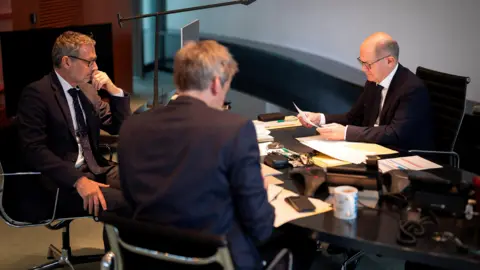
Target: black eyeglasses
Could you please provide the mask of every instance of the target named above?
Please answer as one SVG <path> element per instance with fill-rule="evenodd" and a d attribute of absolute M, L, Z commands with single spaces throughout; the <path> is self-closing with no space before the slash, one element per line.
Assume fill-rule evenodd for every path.
<path fill-rule="evenodd" d="M 385 56 L 374 61 L 375 62 L 369 63 L 365 62 L 360 59 L 360 57 L 357 58 L 358 62 L 363 66 L 364 66 L 368 69 L 371 69 L 371 66 L 376 63 L 392 55 L 388 55 L 386 56 Z"/>
<path fill-rule="evenodd" d="M 70 57 L 76 59 L 81 60 L 87 63 L 89 68 L 93 67 L 93 65 L 96 61 L 97 59 L 96 58 L 92 60 L 89 60 L 78 57 L 76 56 L 70 55 L 67 57 Z"/>

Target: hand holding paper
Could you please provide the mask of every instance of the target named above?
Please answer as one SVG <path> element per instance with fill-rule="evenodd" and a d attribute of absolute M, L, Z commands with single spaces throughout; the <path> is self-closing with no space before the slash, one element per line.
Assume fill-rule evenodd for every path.
<path fill-rule="evenodd" d="M 308 127 L 315 127 L 319 128 L 321 127 L 313 122 L 315 122 L 319 123 L 320 121 L 320 114 L 318 113 L 305 112 L 299 109 L 295 103 L 293 103 L 295 107 L 299 113 L 297 117 L 299 119 L 303 126 Z"/>
<path fill-rule="evenodd" d="M 329 140 L 334 141 L 341 141 L 345 140 L 346 127 L 342 125 L 335 123 L 331 123 L 333 124 L 324 125 L 320 128 L 315 129 L 317 130 L 317 131 L 320 135 L 321 139 Z"/>

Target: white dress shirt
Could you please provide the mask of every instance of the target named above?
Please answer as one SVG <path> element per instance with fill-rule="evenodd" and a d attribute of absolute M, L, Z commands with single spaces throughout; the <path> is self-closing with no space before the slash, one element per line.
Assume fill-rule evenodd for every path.
<path fill-rule="evenodd" d="M 73 103 L 73 99 L 69 92 L 67 91 L 71 89 L 71 88 L 75 88 L 79 91 L 82 91 L 77 87 L 73 87 L 55 71 L 56 74 L 59 80 L 65 94 L 67 101 L 71 117 L 72 117 L 73 125 L 76 135 L 76 132 L 78 128 L 75 111 Z M 76 136 L 76 139 L 79 151 L 78 150 L 78 155 L 77 159 L 75 163 L 75 168 L 78 168 L 85 163 L 82 147 L 81 149 L 80 141 L 78 136 Z M 84 111 L 81 102 L 79 101 L 80 105 L 83 115 L 85 123 L 86 123 L 86 120 Z M 114 95 L 114 96 L 123 97 L 124 95 L 123 90 L 120 90 L 120 93 Z"/>
<path fill-rule="evenodd" d="M 385 101 L 385 98 L 386 96 L 392 80 L 398 68 L 398 62 L 397 64 L 390 74 L 379 83 L 383 88 L 381 92 L 381 99 L 380 103 L 379 112 L 375 123 L 374 126 L 378 126 L 379 124 L 381 112 Z"/>
<path fill-rule="evenodd" d="M 399 65 L 397 63 L 394 69 L 390 72 L 388 76 L 383 79 L 379 84 L 384 87 L 383 88 L 381 94 L 381 98 L 378 116 L 374 125 L 375 127 L 379 125 L 379 122 L 381 113 L 388 90 L 388 89 L 395 74 L 397 70 Z M 326 121 L 324 113 L 320 113 L 320 125 L 325 125 Z M 348 128 L 348 124 L 345 129 L 344 137 L 344 141 L 346 138 L 347 130 Z"/>

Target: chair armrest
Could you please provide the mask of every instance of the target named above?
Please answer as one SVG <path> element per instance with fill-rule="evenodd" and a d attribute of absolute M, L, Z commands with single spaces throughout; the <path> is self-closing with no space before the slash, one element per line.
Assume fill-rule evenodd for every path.
<path fill-rule="evenodd" d="M 281 250 L 280 250 L 274 258 L 265 268 L 265 270 L 270 270 L 275 269 L 275 268 L 282 260 L 282 259 L 286 257 L 287 259 L 287 269 L 291 270 L 293 266 L 293 256 L 291 252 L 287 249 L 285 248 Z"/>
<path fill-rule="evenodd" d="M 449 157 L 453 158 L 453 162 L 450 162 L 453 167 L 458 168 L 460 167 L 460 157 L 457 152 L 451 151 L 441 151 L 421 150 L 409 150 L 409 153 L 427 154 L 432 155 L 442 155 L 451 156 Z"/>
<path fill-rule="evenodd" d="M 23 222 L 17 221 L 11 218 L 7 213 L 3 205 L 3 195 L 5 191 L 4 184 L 5 180 L 5 176 L 31 175 L 40 175 L 40 172 L 27 172 L 7 173 L 3 173 L 3 169 L 0 164 L 0 178 L 0 215 L 8 225 L 15 227 L 24 227 L 35 226 L 48 225 L 52 223 L 55 219 L 58 202 L 59 194 L 59 189 L 57 188 L 54 206 L 52 216 L 52 218 L 44 221 L 38 224 L 34 224 L 27 222 Z"/>

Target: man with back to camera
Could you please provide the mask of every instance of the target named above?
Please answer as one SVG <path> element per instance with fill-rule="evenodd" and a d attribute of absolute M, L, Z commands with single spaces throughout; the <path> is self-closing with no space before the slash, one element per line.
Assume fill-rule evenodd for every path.
<path fill-rule="evenodd" d="M 116 165 L 105 160 L 99 151 L 99 140 L 100 128 L 112 134 L 117 134 L 124 119 L 130 114 L 129 95 L 115 85 L 105 72 L 99 71 L 96 63 L 95 40 L 78 32 L 66 31 L 56 39 L 52 51 L 53 71 L 39 80 L 28 85 L 22 92 L 18 113 L 19 135 L 27 161 L 28 166 L 46 176 L 44 185 L 52 192 L 58 187 L 78 193 L 83 200 L 83 209 L 97 216 L 101 206 L 102 210 L 113 210 L 117 202 L 120 187 Z M 110 103 L 102 101 L 96 92 L 104 88 L 110 95 Z M 64 203 L 58 207 L 75 208 L 68 204 Z"/>
<path fill-rule="evenodd" d="M 327 114 L 307 112 L 306 115 L 310 121 L 318 125 L 326 125 L 316 129 L 325 140 L 343 140 L 357 142 L 375 143 L 403 150 L 419 149 L 430 150 L 434 147 L 432 140 L 432 126 L 430 101 L 428 91 L 421 80 L 409 70 L 398 63 L 399 55 L 399 45 L 392 37 L 385 33 L 377 32 L 368 37 L 361 45 L 358 60 L 367 79 L 362 93 L 349 112 L 342 114 Z M 298 117 L 304 126 L 311 127 L 299 114 Z"/>
<path fill-rule="evenodd" d="M 254 125 L 252 121 L 221 110 L 232 79 L 237 70 L 237 64 L 226 48 L 214 41 L 203 41 L 187 44 L 176 53 L 174 65 L 174 76 L 178 97 L 170 101 L 168 106 L 154 109 L 145 113 L 133 116 L 125 122 L 121 129 L 118 153 L 120 166 L 120 179 L 125 197 L 134 212 L 134 219 L 147 220 L 165 225 L 222 235 L 226 235 L 233 261 L 237 269 L 261 269 L 261 260 L 255 244 L 269 239 L 273 229 L 274 215 L 273 208 L 268 201 L 265 184 L 261 174 L 259 152 Z"/>

